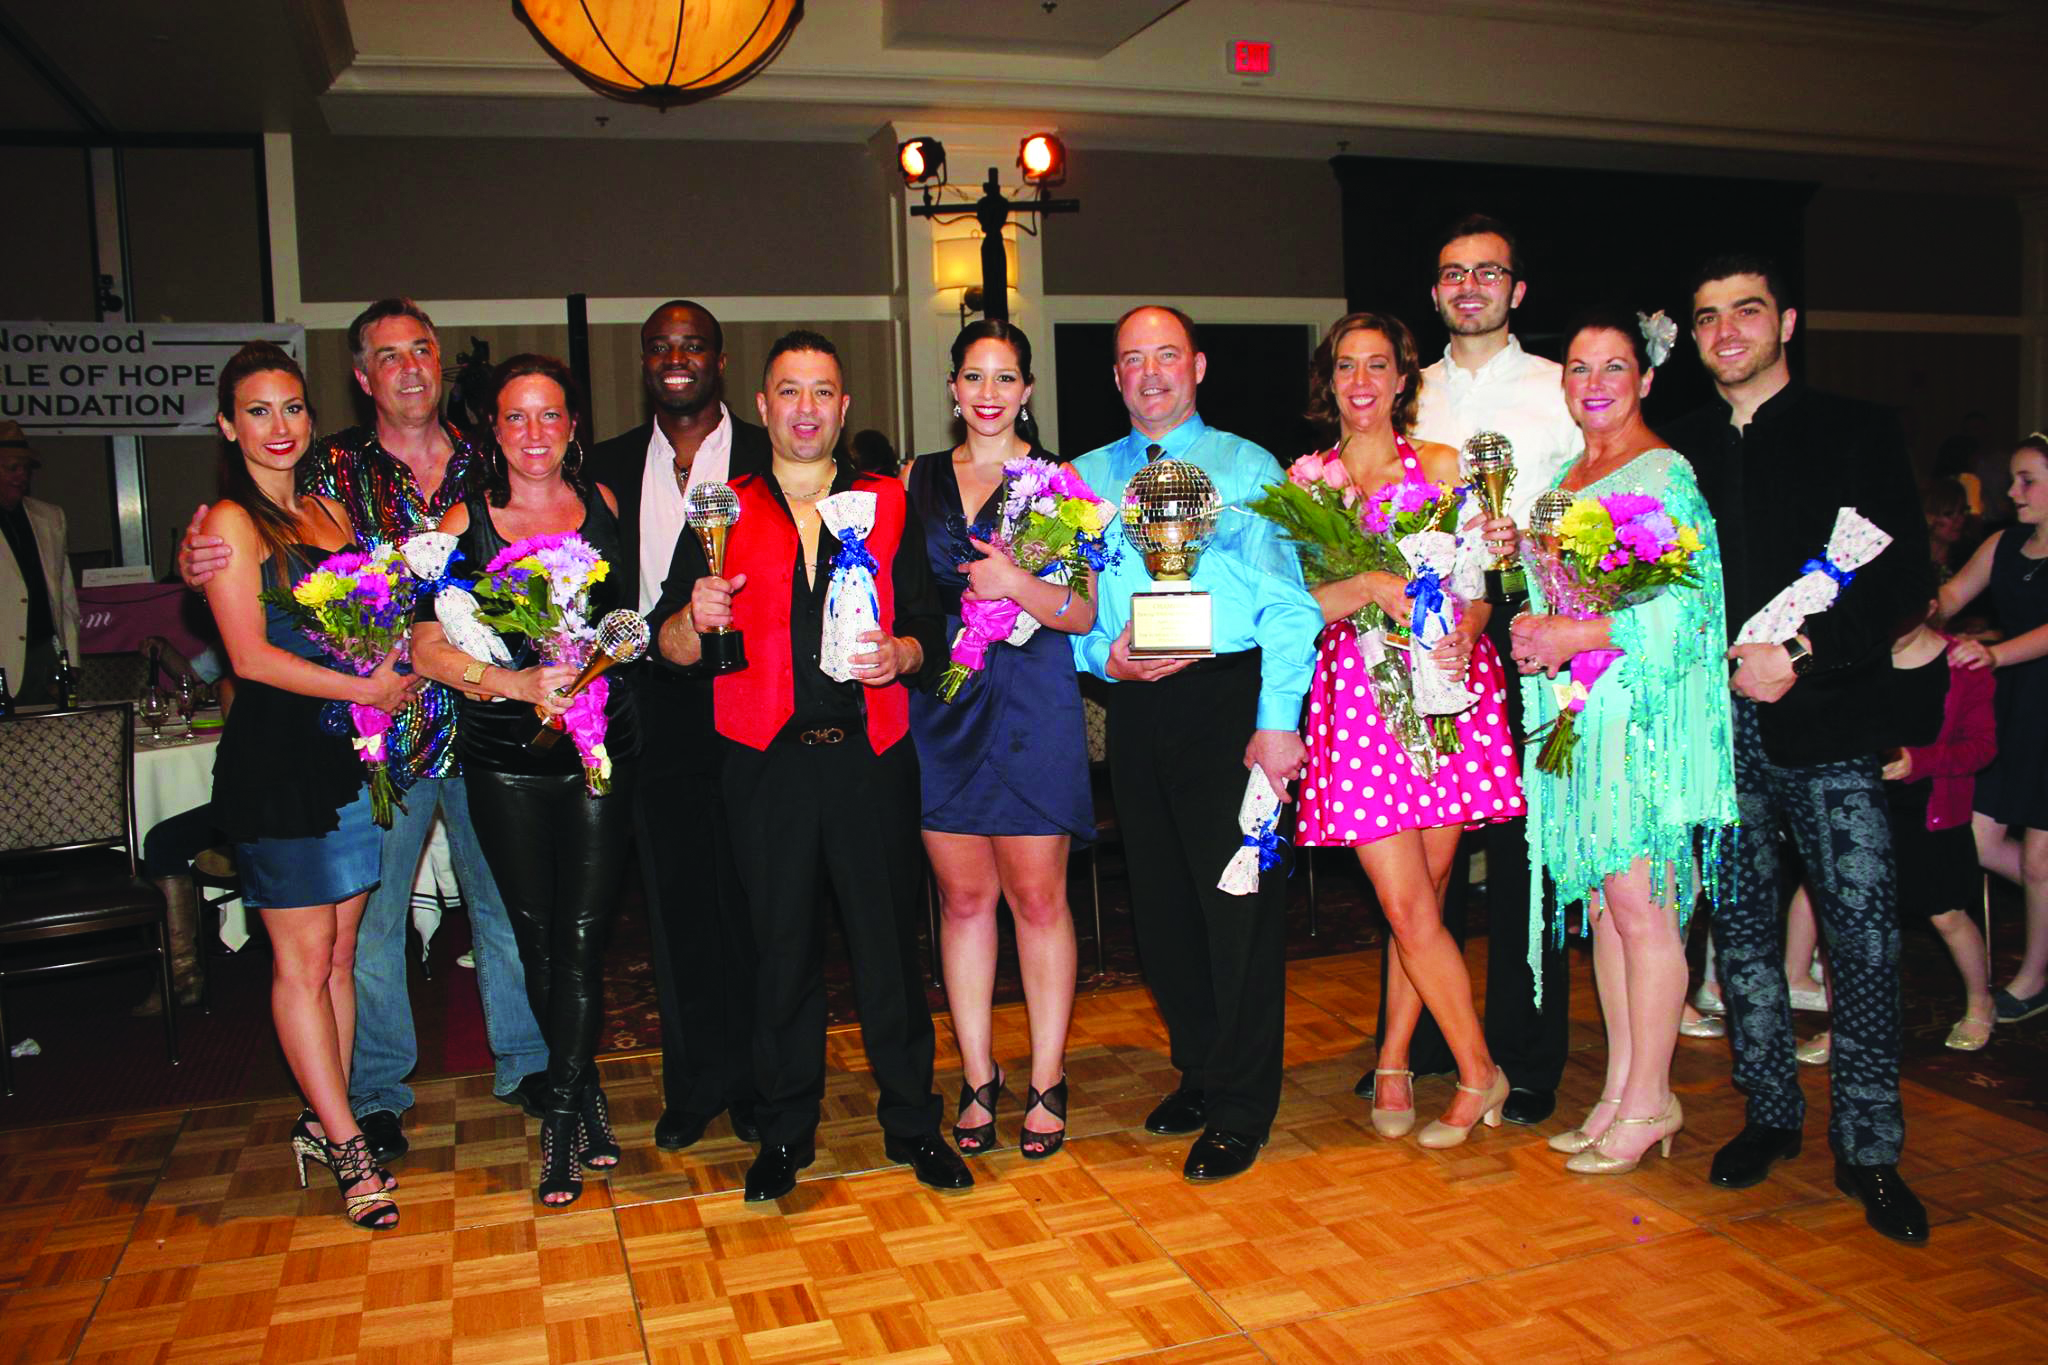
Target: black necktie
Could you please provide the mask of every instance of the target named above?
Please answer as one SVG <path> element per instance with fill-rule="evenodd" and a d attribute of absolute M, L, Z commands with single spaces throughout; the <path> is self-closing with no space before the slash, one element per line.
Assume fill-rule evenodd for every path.
<path fill-rule="evenodd" d="M 1158 460 L 1165 454 L 1162 446 L 1156 443 L 1147 445 L 1146 456 L 1148 463 Z"/>

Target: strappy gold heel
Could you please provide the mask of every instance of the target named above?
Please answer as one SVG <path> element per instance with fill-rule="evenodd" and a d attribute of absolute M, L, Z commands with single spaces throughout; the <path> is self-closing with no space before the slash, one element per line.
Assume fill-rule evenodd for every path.
<path fill-rule="evenodd" d="M 1578 1128 L 1550 1137 L 1547 1144 L 1550 1150 L 1571 1155 L 1575 1155 L 1591 1147 L 1596 1139 L 1585 1132 L 1601 1106 L 1613 1105 L 1618 1107 L 1620 1100 L 1616 1098 L 1601 1097 Z"/>
<path fill-rule="evenodd" d="M 1668 1160 L 1674 1136 L 1683 1128 L 1683 1114 L 1679 1100 L 1674 1093 L 1662 1114 L 1651 1117 L 1628 1118 L 1618 1116 L 1601 1138 L 1601 1143 L 1624 1125 L 1660 1125 L 1661 1129 L 1655 1136 L 1652 1145 L 1660 1147 L 1660 1154 Z M 1608 1155 L 1598 1142 L 1572 1157 L 1566 1164 L 1566 1169 L 1575 1173 L 1593 1175 L 1618 1175 L 1634 1171 L 1649 1148 L 1631 1158 L 1619 1158 Z"/>
<path fill-rule="evenodd" d="M 1473 1126 L 1480 1122 L 1489 1127 L 1498 1127 L 1501 1122 L 1501 1108 L 1510 1090 L 1510 1086 L 1504 1070 L 1496 1066 L 1493 1082 L 1483 1091 L 1459 1083 L 1455 1087 L 1458 1091 L 1482 1096 L 1481 1113 L 1474 1123 L 1460 1126 L 1437 1119 L 1427 1125 L 1418 1139 L 1418 1146 L 1429 1149 L 1446 1149 L 1460 1145 L 1468 1139 Z"/>
<path fill-rule="evenodd" d="M 1376 1069 L 1372 1073 L 1375 1078 L 1374 1097 L 1370 1113 L 1372 1127 L 1381 1139 L 1395 1140 L 1405 1136 L 1413 1129 L 1415 1120 L 1412 1090 L 1412 1071 L 1405 1069 Z M 1383 1109 L 1378 1102 L 1380 1090 L 1376 1079 L 1383 1076 L 1398 1076 L 1410 1080 L 1411 1092 L 1411 1106 L 1404 1110 Z"/>

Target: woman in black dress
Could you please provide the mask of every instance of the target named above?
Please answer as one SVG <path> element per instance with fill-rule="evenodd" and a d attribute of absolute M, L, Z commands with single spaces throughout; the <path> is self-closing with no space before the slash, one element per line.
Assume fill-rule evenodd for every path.
<path fill-rule="evenodd" d="M 1026 335 L 1003 320 L 981 320 L 962 330 L 953 345 L 951 387 L 966 438 L 959 446 L 916 459 L 907 477 L 908 496 L 924 527 L 934 581 L 948 601 L 948 639 L 961 629 L 960 598 L 1014 599 L 1041 627 L 1022 647 L 998 643 L 951 703 L 913 692 L 910 719 L 921 771 L 923 837 L 943 909 L 941 948 L 948 1001 L 965 1074 L 953 1136 L 964 1155 L 995 1147 L 995 1107 L 1005 1081 L 993 1055 L 991 1005 L 997 953 L 996 903 L 1006 899 L 1013 915 L 1032 1040 L 1031 1071 L 1019 1150 L 1029 1159 L 1050 1156 L 1063 1144 L 1067 1095 L 1063 1058 L 1076 980 L 1076 938 L 1065 892 L 1069 844 L 1094 835 L 1084 725 L 1070 636 L 1086 633 L 1095 617 L 1092 593 L 1028 574 L 986 541 L 1004 501 L 1004 463 L 1021 458 L 1055 459 L 1027 434 L 1032 352 Z"/>
<path fill-rule="evenodd" d="M 2018 972 L 1994 997 L 1999 1024 L 2014 1023 L 2048 1010 L 2048 571 L 2048 434 L 2035 432 L 2022 441 L 2011 457 L 2009 494 L 2018 524 L 1986 540 L 1960 572 L 1941 587 L 1939 602 L 1944 616 L 1951 616 L 1989 588 L 2007 639 L 1991 644 L 1965 638 L 1955 645 L 1951 656 L 1959 666 L 1997 669 L 1997 759 L 1976 781 L 1974 831 L 1982 866 L 2022 886 L 2026 909 L 2026 946 Z"/>
<path fill-rule="evenodd" d="M 545 1204 L 569 1204 L 582 1192 L 578 1163 L 603 1171 L 620 1159 L 593 1059 L 601 1020 L 602 944 L 605 919 L 618 897 L 628 851 L 636 738 L 628 679 L 612 674 L 606 746 L 614 761 L 610 795 L 587 796 L 582 760 L 566 736 L 545 750 L 527 747 L 541 725 L 535 706 L 559 716 L 569 701 L 556 690 L 574 682 L 578 668 L 541 663 L 531 640 L 502 636 L 516 667 L 485 666 L 451 644 L 431 608 L 423 605 L 413 638 L 418 671 L 464 691 L 456 735 L 478 839 L 504 897 L 519 945 L 531 1004 L 549 1045 L 547 1113 L 542 1122 L 542 1172 L 537 1193 Z M 520 355 L 497 368 L 493 428 L 496 444 L 486 491 L 449 510 L 439 529 L 457 536 L 463 571 L 477 574 L 508 544 L 537 535 L 577 533 L 615 566 L 623 562 L 613 492 L 580 478 L 581 449 L 575 440 L 574 380 L 564 363 L 550 357 Z M 618 585 L 631 579 L 619 572 L 591 586 L 589 621 L 627 604 Z"/>
<path fill-rule="evenodd" d="M 230 444 L 221 457 L 221 495 L 201 526 L 236 552 L 204 591 L 241 688 L 215 757 L 211 810 L 215 824 L 235 842 L 246 905 L 259 909 L 273 952 L 272 1012 L 281 1047 L 309 1106 L 294 1126 L 292 1140 L 302 1187 L 308 1158 L 329 1167 L 345 1199 L 347 1218 L 363 1227 L 388 1229 L 399 1221 L 391 1176 L 377 1168 L 348 1104 L 348 1075 L 355 1021 L 353 969 L 356 936 L 367 893 L 379 881 L 379 832 L 372 822 L 363 769 L 345 738 L 322 725 L 322 711 L 332 701 L 396 710 L 410 695 L 411 681 L 395 672 L 395 653 L 367 678 L 334 668 L 285 611 L 259 597 L 265 589 L 287 589 L 328 556 L 351 546 L 354 538 L 345 510 L 328 499 L 296 492 L 296 468 L 311 443 L 312 417 L 300 369 L 285 352 L 267 341 L 248 344 L 224 366 L 219 383 L 219 428 Z"/>

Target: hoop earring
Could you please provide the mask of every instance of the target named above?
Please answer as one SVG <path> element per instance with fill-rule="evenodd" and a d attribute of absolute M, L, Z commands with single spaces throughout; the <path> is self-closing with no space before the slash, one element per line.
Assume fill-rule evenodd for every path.
<path fill-rule="evenodd" d="M 952 416 L 957 419 L 963 417 L 962 407 L 956 402 L 952 408 Z"/>

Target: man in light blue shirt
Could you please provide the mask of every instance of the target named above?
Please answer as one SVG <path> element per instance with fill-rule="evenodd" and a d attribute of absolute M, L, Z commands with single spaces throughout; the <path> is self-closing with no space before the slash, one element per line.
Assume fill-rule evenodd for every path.
<path fill-rule="evenodd" d="M 1298 732 L 1302 701 L 1311 680 L 1322 611 L 1304 587 L 1297 560 L 1271 523 L 1243 506 L 1285 475 L 1273 456 L 1249 441 L 1208 427 L 1196 413 L 1197 387 L 1207 372 L 1191 320 L 1174 309 L 1149 305 L 1127 313 L 1117 326 L 1115 376 L 1134 427 L 1127 437 L 1079 458 L 1074 467 L 1096 492 L 1116 502 L 1131 476 L 1151 460 L 1168 457 L 1197 465 L 1213 479 L 1224 506 L 1215 535 L 1199 556 L 1192 587 L 1210 594 L 1215 657 L 1198 660 L 1132 659 L 1129 650 L 1130 597 L 1152 585 L 1142 558 L 1115 523 L 1107 535 L 1116 560 L 1099 575 L 1096 625 L 1074 644 L 1078 667 L 1109 681 L 1108 756 L 1130 868 L 1134 919 L 1147 978 L 1168 1030 L 1180 1087 L 1155 1108 L 1146 1125 L 1156 1133 L 1202 1132 L 1183 1168 L 1190 1181 L 1221 1179 L 1249 1169 L 1267 1138 L 1281 1092 L 1286 880 L 1280 868 L 1264 873 L 1257 894 L 1238 898 L 1216 884 L 1243 839 L 1238 818 L 1249 768 L 1258 763 L 1284 801 L 1307 756 Z"/>

